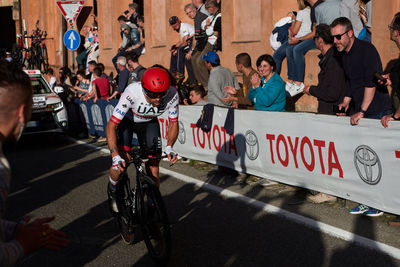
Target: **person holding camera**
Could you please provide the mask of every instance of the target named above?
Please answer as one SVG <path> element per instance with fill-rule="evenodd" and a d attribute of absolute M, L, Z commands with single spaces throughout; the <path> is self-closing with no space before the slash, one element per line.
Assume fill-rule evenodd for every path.
<path fill-rule="evenodd" d="M 189 99 L 185 98 L 183 101 L 185 105 L 203 106 L 207 104 L 207 101 L 203 100 L 206 95 L 206 93 L 203 86 L 201 85 L 195 85 L 189 89 Z M 189 101 L 190 99 L 190 103 Z"/>

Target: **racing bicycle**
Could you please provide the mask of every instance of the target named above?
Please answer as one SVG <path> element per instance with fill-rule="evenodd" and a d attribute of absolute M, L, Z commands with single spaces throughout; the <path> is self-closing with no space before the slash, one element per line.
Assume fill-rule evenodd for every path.
<path fill-rule="evenodd" d="M 46 45 L 44 41 L 47 39 L 54 39 L 52 38 L 47 38 L 47 32 L 39 30 L 39 19 L 36 23 L 36 29 L 32 31 L 32 35 L 28 36 L 25 30 L 23 35 L 17 33 L 17 45 L 13 57 L 15 61 L 20 63 L 21 66 L 27 69 L 37 69 L 47 74 L 49 67 L 48 54 Z M 26 42 L 26 47 L 24 47 L 24 41 L 27 39 L 31 39 L 31 45 L 29 48 Z"/>
<path fill-rule="evenodd" d="M 153 156 L 143 157 L 139 156 L 138 151 L 133 150 L 130 152 L 132 159 L 127 162 L 127 167 L 133 163 L 136 170 L 136 185 L 133 189 L 130 184 L 130 180 L 126 170 L 119 183 L 122 188 L 124 195 L 123 201 L 120 201 L 118 209 L 121 211 L 115 217 L 122 239 L 128 244 L 133 244 L 136 236 L 138 232 L 136 231 L 139 227 L 151 258 L 160 264 L 166 264 L 169 259 L 171 251 L 171 234 L 169 221 L 164 202 L 158 188 L 152 178 L 146 175 L 143 168 L 144 163 L 150 159 L 160 159 L 168 156 L 152 157 Z"/>

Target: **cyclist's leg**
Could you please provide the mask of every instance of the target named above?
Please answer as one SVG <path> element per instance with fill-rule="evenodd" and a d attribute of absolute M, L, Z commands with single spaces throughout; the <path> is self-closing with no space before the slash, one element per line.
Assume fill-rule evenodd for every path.
<path fill-rule="evenodd" d="M 156 156 L 160 156 L 162 151 L 161 142 L 161 137 L 159 124 L 157 118 L 156 118 L 151 121 L 146 123 L 142 123 L 135 131 L 137 134 L 142 154 Z M 160 159 L 154 159 L 146 162 L 146 171 L 147 175 L 151 177 L 159 188 L 159 184 L 160 186 L 159 177 L 159 165 Z"/>
<path fill-rule="evenodd" d="M 110 172 L 108 188 L 109 204 L 111 210 L 114 216 L 119 210 L 119 204 L 124 197 L 123 185 L 119 183 L 124 174 L 117 171 L 110 167 Z M 124 118 L 121 122 L 117 129 L 117 142 L 120 156 L 126 161 L 130 160 L 127 153 L 130 149 L 130 145 L 132 141 L 133 127 L 133 122 L 128 119 L 129 118 Z"/>

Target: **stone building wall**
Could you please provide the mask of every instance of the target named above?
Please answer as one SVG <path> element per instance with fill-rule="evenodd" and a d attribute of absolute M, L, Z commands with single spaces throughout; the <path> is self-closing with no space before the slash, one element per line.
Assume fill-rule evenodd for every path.
<path fill-rule="evenodd" d="M 297 9 L 297 0 L 222 0 L 223 51 L 220 55 L 223 65 L 236 72 L 234 61 L 236 53 L 247 52 L 251 55 L 253 62 L 253 67 L 258 56 L 265 53 L 273 54 L 273 52 L 269 44 L 269 37 L 275 22 L 286 15 L 288 11 Z M 168 18 L 173 15 L 177 15 L 184 22 L 193 23 L 184 12 L 183 7 L 190 0 L 144 0 L 144 9 L 146 40 L 146 54 L 141 57 L 140 61 L 145 67 L 157 63 L 169 66 L 170 56 L 168 51 L 171 44 L 177 40 L 178 34 L 172 30 L 168 23 Z M 63 18 L 54 0 L 21 0 L 21 9 L 22 17 L 25 21 L 29 32 L 34 28 L 35 23 L 39 18 L 41 28 L 47 30 L 48 36 L 55 38 L 46 42 L 49 50 L 50 64 L 58 67 L 65 64 L 63 56 L 65 49 L 63 45 Z M 110 60 L 116 53 L 121 40 L 117 18 L 128 6 L 131 0 L 96 0 L 100 42 L 100 54 L 99 61 L 105 64 L 107 72 L 114 71 Z M 380 54 L 384 67 L 390 60 L 398 57 L 398 48 L 390 41 L 387 26 L 395 13 L 400 10 L 400 4 L 398 0 L 373 0 L 373 18 L 372 39 Z M 318 50 L 307 52 L 306 60 L 305 84 L 316 83 L 318 71 Z M 85 4 L 85 10 L 78 19 L 79 29 L 85 24 L 89 25 L 93 22 L 94 0 L 87 0 Z M 302 96 L 296 103 L 296 110 L 316 111 L 316 102 L 314 98 L 307 96 Z M 287 78 L 285 61 L 282 66 L 282 79 Z M 68 52 L 67 62 L 71 67 L 71 53 Z"/>

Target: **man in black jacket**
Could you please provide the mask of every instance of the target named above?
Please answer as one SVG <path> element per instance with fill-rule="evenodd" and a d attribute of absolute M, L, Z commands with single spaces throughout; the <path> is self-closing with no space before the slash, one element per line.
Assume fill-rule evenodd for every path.
<path fill-rule="evenodd" d="M 314 86 L 307 86 L 303 89 L 303 93 L 314 96 L 318 99 L 318 113 L 327 114 L 335 114 L 334 106 L 342 102 L 345 91 L 345 75 L 339 59 L 337 57 L 336 50 L 333 46 L 333 41 L 330 32 L 330 27 L 325 24 L 319 24 L 316 29 L 316 33 L 314 39 L 317 47 L 321 52 L 319 65 L 321 70 L 318 76 L 318 85 Z"/>
<path fill-rule="evenodd" d="M 318 113 L 325 114 L 335 114 L 334 106 L 336 106 L 343 101 L 345 90 L 345 75 L 339 59 L 337 57 L 337 52 L 333 45 L 333 41 L 330 32 L 330 26 L 323 24 L 319 24 L 316 28 L 316 32 L 314 38 L 317 47 L 321 52 L 319 65 L 321 70 L 318 76 L 318 85 L 314 86 L 305 86 L 302 93 L 314 96 L 318 99 Z M 332 202 L 336 202 L 336 197 L 321 192 L 314 195 L 307 196 L 307 200 L 314 203 Z"/>
<path fill-rule="evenodd" d="M 392 96 L 396 96 L 400 101 L 400 57 L 395 63 L 389 74 L 382 75 L 386 80 L 386 85 L 392 87 Z M 390 37 L 392 41 L 394 41 L 398 48 L 400 49 L 400 11 L 394 17 L 391 23 L 388 25 L 390 33 Z M 394 113 L 382 117 L 381 122 L 385 128 L 389 127 L 389 122 L 395 120 L 400 120 L 400 104 Z M 398 215 L 394 220 L 389 222 L 390 225 L 395 226 L 400 226 L 400 216 Z"/>

